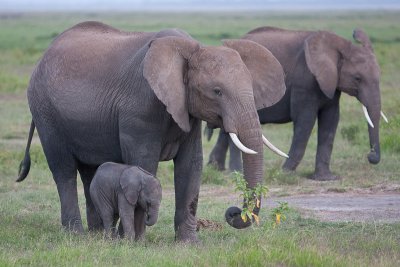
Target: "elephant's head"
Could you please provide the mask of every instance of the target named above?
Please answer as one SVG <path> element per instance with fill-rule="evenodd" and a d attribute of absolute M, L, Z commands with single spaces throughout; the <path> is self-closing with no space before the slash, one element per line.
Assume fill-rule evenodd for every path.
<path fill-rule="evenodd" d="M 369 132 L 370 146 L 371 151 L 368 156 L 369 163 L 378 164 L 380 160 L 379 129 L 379 124 L 381 113 L 381 104 L 379 80 L 380 80 L 380 70 L 369 39 L 365 32 L 357 28 L 353 33 L 354 39 L 362 44 L 360 45 L 354 44 L 330 32 L 318 32 L 308 38 L 305 42 L 305 54 L 308 67 L 315 77 L 321 89 L 326 96 L 330 98 L 334 96 L 336 88 L 355 97 L 362 103 L 365 116 L 369 124 L 368 128 Z"/>
<path fill-rule="evenodd" d="M 125 196 L 129 203 L 133 206 L 139 205 L 146 213 L 145 224 L 148 226 L 152 226 L 157 222 L 159 209 L 162 197 L 162 192 L 160 183 L 158 179 L 146 171 L 140 168 L 135 166 L 129 168 L 125 170 L 121 176 L 120 180 L 120 184 L 123 192 Z"/>
<path fill-rule="evenodd" d="M 221 127 L 230 134 L 234 141 L 244 153 L 243 157 L 244 175 L 249 187 L 253 187 L 262 182 L 263 172 L 263 141 L 261 129 L 257 113 L 257 109 L 270 106 L 279 101 L 286 89 L 284 82 L 283 68 L 267 49 L 251 41 L 241 40 L 232 40 L 219 47 L 202 46 L 196 41 L 190 38 L 172 37 L 164 37 L 152 41 L 149 50 L 145 56 L 143 74 L 150 86 L 183 131 L 190 132 L 189 117 L 193 117 L 201 119 L 217 127 Z M 240 228 L 248 226 L 241 220 L 240 215 L 235 213 L 233 218 L 229 222 L 233 227 Z"/>

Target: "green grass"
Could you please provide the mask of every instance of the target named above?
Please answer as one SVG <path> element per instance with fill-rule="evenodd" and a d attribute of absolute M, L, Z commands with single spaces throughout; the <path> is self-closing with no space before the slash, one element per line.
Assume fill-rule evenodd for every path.
<path fill-rule="evenodd" d="M 223 213 L 232 200 L 223 197 L 234 188 L 232 178 L 229 173 L 221 173 L 208 166 L 203 171 L 203 189 L 198 208 L 198 216 L 216 221 L 224 225 L 220 231 L 202 230 L 199 235 L 202 244 L 194 245 L 178 244 L 174 242 L 173 220 L 174 214 L 173 179 L 173 162 L 161 162 L 158 173 L 164 192 L 159 222 L 153 227 L 148 228 L 145 243 L 106 240 L 100 235 L 87 234 L 82 236 L 71 235 L 62 230 L 60 224 L 60 205 L 57 192 L 39 142 L 36 136 L 31 149 L 32 166 L 30 174 L 22 184 L 14 183 L 19 164 L 23 156 L 31 118 L 25 93 L 32 69 L 53 38 L 67 28 L 83 20 L 99 20 L 125 30 L 154 31 L 171 27 L 181 28 L 206 45 L 218 45 L 223 38 L 238 38 L 249 30 L 259 26 L 268 25 L 298 29 L 325 29 L 334 31 L 347 38 L 351 38 L 353 28 L 362 27 L 369 33 L 381 68 L 382 106 L 391 124 L 381 124 L 381 141 L 382 159 L 379 165 L 369 165 L 366 158 L 369 148 L 367 126 L 362 114 L 361 105 L 353 98 L 343 94 L 341 101 L 341 118 L 336 136 L 331 164 L 332 171 L 341 176 L 343 180 L 332 182 L 315 182 L 304 178 L 313 171 L 316 146 L 316 130 L 312 133 L 306 153 L 296 173 L 287 174 L 281 171 L 282 159 L 265 149 L 265 183 L 271 189 L 281 189 L 279 195 L 290 194 L 294 192 L 311 193 L 324 188 L 328 191 L 341 192 L 358 188 L 368 189 L 380 185 L 396 185 L 400 183 L 399 165 L 400 151 L 400 93 L 398 86 L 400 82 L 400 13 L 387 11 L 355 12 L 324 12 L 320 13 L 271 11 L 248 13 L 196 13 L 182 14 L 160 13 L 136 13 L 20 14 L 8 17 L 0 15 L 0 266 L 30 265 L 43 266 L 143 265 L 148 266 L 394 266 L 400 266 L 400 224 L 385 224 L 325 223 L 303 218 L 295 211 L 291 211 L 286 222 L 276 229 L 271 228 L 267 209 L 261 212 L 261 226 L 240 231 L 232 229 L 224 222 Z M 292 134 L 292 124 L 280 125 L 264 125 L 263 131 L 275 145 L 283 151 L 289 151 Z M 216 138 L 215 133 L 211 141 L 203 140 L 205 164 Z M 85 217 L 84 198 L 81 184 L 79 183 L 79 200 L 82 216 Z"/>

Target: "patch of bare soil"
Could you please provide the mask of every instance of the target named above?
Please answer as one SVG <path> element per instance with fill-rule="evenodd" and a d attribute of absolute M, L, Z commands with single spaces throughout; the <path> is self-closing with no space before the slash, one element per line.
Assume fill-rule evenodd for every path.
<path fill-rule="evenodd" d="M 264 214 L 268 214 L 271 209 L 279 205 L 277 202 L 288 202 L 290 208 L 294 208 L 300 212 L 303 217 L 314 218 L 321 221 L 334 222 L 346 222 L 393 223 L 400 222 L 400 185 L 393 184 L 389 185 L 379 185 L 366 189 L 353 188 L 343 192 L 338 192 L 334 190 L 317 188 L 310 194 L 306 194 L 293 191 L 287 196 L 280 196 L 273 191 L 283 192 L 279 190 L 270 190 L 270 196 L 263 201 Z M 240 206 L 241 202 L 239 198 L 239 193 L 235 192 L 227 187 L 202 186 L 200 200 L 205 199 L 220 199 L 231 204 Z"/>
<path fill-rule="evenodd" d="M 400 193 L 381 192 L 372 194 L 353 192 L 349 193 L 326 193 L 318 194 L 298 195 L 283 197 L 274 197 L 267 199 L 266 204 L 268 209 L 277 205 L 276 201 L 283 201 L 288 202 L 289 206 L 297 209 L 305 217 L 309 217 L 317 219 L 321 221 L 338 222 L 367 222 L 390 223 L 400 222 Z"/>

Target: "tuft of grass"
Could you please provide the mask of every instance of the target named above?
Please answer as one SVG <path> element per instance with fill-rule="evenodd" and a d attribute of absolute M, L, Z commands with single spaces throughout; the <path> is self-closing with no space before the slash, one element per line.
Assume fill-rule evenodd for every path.
<path fill-rule="evenodd" d="M 360 129 L 359 129 L 358 125 L 349 125 L 351 126 L 343 127 L 342 128 L 340 132 L 341 132 L 341 136 L 345 139 L 350 143 L 353 144 L 359 144 L 359 133 Z"/>
<path fill-rule="evenodd" d="M 387 124 L 383 122 L 381 125 L 381 149 L 386 152 L 391 152 L 399 155 L 400 153 L 400 134 L 399 136 L 400 128 L 400 115 L 396 115 L 398 116 L 391 117 L 389 123 Z"/>
<path fill-rule="evenodd" d="M 204 166 L 201 179 L 203 184 L 225 185 L 227 184 L 227 180 L 226 177 L 223 172 L 217 170 L 214 166 L 210 165 L 205 165 L 207 166 Z"/>

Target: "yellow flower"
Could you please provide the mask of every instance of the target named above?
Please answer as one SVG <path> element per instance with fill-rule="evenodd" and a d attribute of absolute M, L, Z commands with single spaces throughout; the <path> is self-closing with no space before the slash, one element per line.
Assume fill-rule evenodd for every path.
<path fill-rule="evenodd" d="M 256 214 L 252 213 L 252 217 L 253 216 L 255 221 L 258 226 L 259 224 L 259 218 Z"/>
<path fill-rule="evenodd" d="M 274 214 L 276 215 L 276 224 L 279 225 L 281 221 L 281 214 L 279 213 Z"/>

